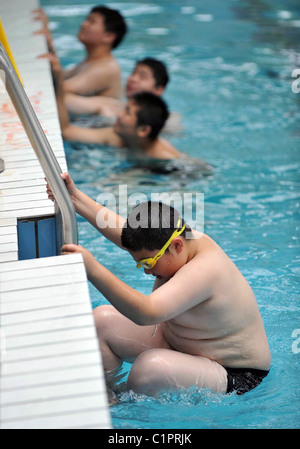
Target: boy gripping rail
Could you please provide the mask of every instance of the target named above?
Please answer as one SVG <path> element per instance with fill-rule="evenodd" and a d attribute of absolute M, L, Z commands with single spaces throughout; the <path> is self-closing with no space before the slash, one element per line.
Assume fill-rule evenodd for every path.
<path fill-rule="evenodd" d="M 142 92 L 149 92 L 158 96 L 162 96 L 169 81 L 169 75 L 166 65 L 160 61 L 151 57 L 147 57 L 136 62 L 135 67 L 127 79 L 125 90 L 127 101 L 136 94 Z M 116 120 L 116 118 L 125 107 L 125 101 L 103 96 L 84 96 L 71 93 L 65 92 L 63 98 L 67 111 L 72 114 L 83 114 L 95 116 L 106 117 L 108 123 Z M 180 115 L 172 111 L 162 131 L 162 132 L 174 134 L 180 132 L 182 128 Z"/>
<path fill-rule="evenodd" d="M 90 12 L 81 25 L 77 38 L 84 45 L 86 53 L 85 59 L 72 69 L 63 71 L 64 82 L 63 83 L 64 91 L 84 96 L 89 95 L 100 95 L 119 99 L 122 95 L 121 71 L 118 63 L 113 55 L 113 51 L 123 40 L 127 32 L 127 25 L 122 15 L 116 10 L 100 5 L 92 8 Z M 36 33 L 43 33 L 46 35 L 50 54 L 56 55 L 51 33 L 48 27 L 48 19 L 42 9 L 34 10 L 35 20 L 42 20 L 44 28 Z"/>
<path fill-rule="evenodd" d="M 56 84 L 56 98 L 62 135 L 65 140 L 103 145 L 129 149 L 137 158 L 145 158 L 163 159 L 167 160 L 181 158 L 182 154 L 169 142 L 159 135 L 169 116 L 168 107 L 162 98 L 150 92 L 139 92 L 132 96 L 124 107 L 119 113 L 116 122 L 114 126 L 101 128 L 86 128 L 74 125 L 70 121 L 68 113 L 64 101 L 61 65 L 57 57 L 52 55 L 48 55 L 51 63 L 52 71 Z"/>
<path fill-rule="evenodd" d="M 242 394 L 256 387 L 268 373 L 270 366 L 270 352 L 263 324 L 252 289 L 234 264 L 217 244 L 209 236 L 190 229 L 174 209 L 160 203 L 144 202 L 133 209 L 126 220 L 113 212 L 97 203 L 76 188 L 69 174 L 65 172 L 62 176 L 78 213 L 84 217 L 108 239 L 131 254 L 138 268 L 143 268 L 146 274 L 155 276 L 153 291 L 148 296 L 139 292 L 123 282 L 101 264 L 83 247 L 71 244 L 62 246 L 62 254 L 82 253 L 88 278 L 111 304 L 98 307 L 93 311 L 108 384 L 112 386 L 123 361 L 133 362 L 126 388 L 148 395 L 157 395 L 160 391 L 195 386 L 209 389 L 219 393 L 229 393 L 233 391 Z M 101 216 L 104 224 L 115 223 L 115 227 L 101 226 Z M 54 199 L 51 189 L 47 185 L 49 198 Z"/>
<path fill-rule="evenodd" d="M 162 95 L 169 81 L 169 77 L 167 69 L 164 63 L 154 58 L 147 57 L 138 61 L 137 62 L 131 74 L 128 76 L 125 89 L 126 98 L 129 99 L 135 94 L 141 92 L 150 92 L 158 96 Z M 82 114 L 99 115 L 105 117 L 111 117 L 115 118 L 124 107 L 125 103 L 124 101 L 102 96 L 92 96 L 86 97 L 66 92 L 64 96 L 64 101 L 68 111 L 73 114 Z"/>

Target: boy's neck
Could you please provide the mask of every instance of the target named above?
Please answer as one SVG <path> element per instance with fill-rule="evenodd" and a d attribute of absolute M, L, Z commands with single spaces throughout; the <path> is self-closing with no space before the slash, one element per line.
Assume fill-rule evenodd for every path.
<path fill-rule="evenodd" d="M 187 262 L 188 262 L 194 258 L 197 252 L 197 247 L 196 247 L 194 239 L 185 240 L 187 241 Z"/>
<path fill-rule="evenodd" d="M 101 59 L 108 57 L 112 57 L 111 51 L 111 47 L 110 46 L 102 45 L 97 45 L 99 46 L 94 46 L 86 47 L 86 49 L 87 55 L 85 60 L 88 62 Z"/>
<path fill-rule="evenodd" d="M 154 154 L 156 154 L 156 146 L 158 139 L 152 140 L 147 139 L 143 139 L 133 136 L 125 137 L 127 136 L 122 136 L 122 140 L 123 140 L 125 145 L 131 150 L 144 156 L 151 157 L 158 157 Z"/>
<path fill-rule="evenodd" d="M 157 148 L 159 141 L 158 137 L 154 140 L 144 139 L 141 143 L 140 147 L 142 150 L 144 155 L 148 157 L 157 158 L 159 158 L 159 151 L 158 153 Z"/>
<path fill-rule="evenodd" d="M 187 262 L 188 262 L 194 258 L 201 250 L 202 245 L 202 241 L 201 241 L 204 236 L 204 234 L 194 230 L 192 231 L 194 238 L 186 239 L 185 240 L 187 244 Z"/>

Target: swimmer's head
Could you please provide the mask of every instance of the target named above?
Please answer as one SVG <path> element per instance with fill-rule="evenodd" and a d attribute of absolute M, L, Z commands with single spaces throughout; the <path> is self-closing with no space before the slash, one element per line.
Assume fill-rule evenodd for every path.
<path fill-rule="evenodd" d="M 121 138 L 126 139 L 130 137 L 145 139 L 153 141 L 157 138 L 160 132 L 169 116 L 168 106 L 162 98 L 149 92 L 140 92 L 140 93 L 133 95 L 123 109 L 118 115 L 118 118 L 114 126 L 114 130 Z"/>
<path fill-rule="evenodd" d="M 112 49 L 116 48 L 122 41 L 127 31 L 127 25 L 122 15 L 116 10 L 102 6 L 97 6 L 92 8 L 89 14 L 82 24 L 78 36 L 79 40 L 86 45 L 90 45 L 99 43 L 103 41 L 109 43 Z"/>
<path fill-rule="evenodd" d="M 148 92 L 142 92 L 136 94 L 131 97 L 131 101 L 132 101 L 138 106 L 137 117 L 137 126 L 141 127 L 144 126 L 149 126 L 151 129 L 147 137 L 151 140 L 155 140 L 158 136 L 161 130 L 164 126 L 169 116 L 168 108 L 166 103 L 163 99 L 158 96 Z"/>
<path fill-rule="evenodd" d="M 181 232 L 180 236 L 185 238 L 187 232 L 191 230 L 181 217 L 175 208 L 161 202 L 151 201 L 147 201 L 139 204 L 130 212 L 122 230 L 121 239 L 122 245 L 128 250 L 132 252 L 137 252 L 143 250 L 153 251 L 161 249 L 171 237 L 175 230 L 180 230 L 185 223 L 185 229 Z"/>
<path fill-rule="evenodd" d="M 163 94 L 164 90 L 167 85 L 169 81 L 169 75 L 166 67 L 164 63 L 158 60 L 153 58 L 148 57 L 141 60 L 137 61 L 136 65 L 133 71 L 129 76 L 127 80 L 126 87 L 126 95 L 129 99 L 133 94 L 143 91 L 151 92 L 159 96 Z"/>

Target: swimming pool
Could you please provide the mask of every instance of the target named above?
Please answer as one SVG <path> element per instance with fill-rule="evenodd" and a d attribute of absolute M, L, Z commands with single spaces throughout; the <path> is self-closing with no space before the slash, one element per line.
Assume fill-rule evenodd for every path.
<path fill-rule="evenodd" d="M 299 361 L 300 357 L 299 286 L 299 200 L 300 94 L 292 74 L 293 70 L 300 67 L 300 44 L 299 39 L 300 11 L 294 0 L 252 2 L 248 1 L 149 0 L 131 1 L 124 0 L 107 4 L 122 11 L 129 23 L 130 33 L 115 53 L 123 70 L 124 81 L 139 58 L 151 55 L 167 63 L 172 78 L 164 96 L 171 110 L 182 114 L 183 133 L 169 137 L 175 146 L 190 156 L 206 160 L 215 167 L 213 175 L 207 177 L 167 175 L 131 170 L 124 152 L 109 148 L 66 147 L 69 170 L 80 189 L 95 199 L 104 191 L 117 193 L 119 184 L 127 184 L 129 193 L 137 191 L 146 193 L 182 191 L 203 193 L 205 202 L 205 232 L 213 237 L 235 262 L 254 290 L 265 326 L 272 354 L 271 372 L 259 387 L 243 396 L 222 396 L 195 389 L 189 391 L 162 395 L 158 400 L 133 394 L 123 394 L 120 404 L 111 408 L 114 428 L 186 429 L 249 428 L 299 428 Z M 64 65 L 81 60 L 82 50 L 75 37 L 80 23 L 93 4 L 82 1 L 41 0 L 51 20 L 56 47 Z M 151 292 L 152 280 L 137 271 L 130 257 L 116 248 L 79 217 L 79 241 L 119 277 L 144 293 Z M 90 291 L 93 307 L 107 302 L 91 285 Z"/>

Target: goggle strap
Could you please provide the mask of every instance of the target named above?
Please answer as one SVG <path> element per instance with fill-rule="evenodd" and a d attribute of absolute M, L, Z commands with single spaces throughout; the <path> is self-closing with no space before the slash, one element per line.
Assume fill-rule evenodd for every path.
<path fill-rule="evenodd" d="M 171 243 L 174 238 L 178 236 L 183 232 L 185 228 L 185 223 L 182 228 L 180 230 L 176 229 L 173 233 L 170 238 L 163 247 L 153 258 L 155 261 L 160 258 L 163 253 L 164 255 L 164 253 L 168 247 Z M 177 227 L 180 222 L 180 220 L 179 218 L 177 225 Z"/>
<path fill-rule="evenodd" d="M 174 238 L 178 236 L 183 232 L 185 228 L 185 223 L 180 230 L 176 229 L 174 231 L 169 239 L 160 251 L 152 258 L 151 259 L 155 262 L 162 256 L 168 247 L 171 243 Z M 137 264 L 137 268 L 139 268 L 144 265 L 143 264 L 138 262 Z M 179 219 L 177 223 L 177 229 L 181 221 L 181 219 Z M 145 269 L 151 269 L 153 266 L 153 264 L 150 265 L 152 266 Z M 145 260 L 149 259 L 151 258 L 148 258 Z"/>

